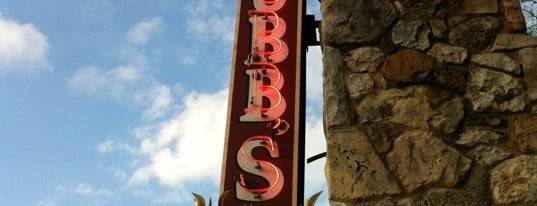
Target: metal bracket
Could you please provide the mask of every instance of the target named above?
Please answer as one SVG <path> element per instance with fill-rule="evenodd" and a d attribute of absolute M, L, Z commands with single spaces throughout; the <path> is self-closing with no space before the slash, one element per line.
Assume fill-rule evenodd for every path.
<path fill-rule="evenodd" d="M 305 15 L 303 29 L 303 42 L 304 42 L 306 46 L 316 46 L 320 45 L 320 41 L 318 40 L 317 39 L 317 33 L 316 28 L 317 30 L 320 26 L 321 21 L 316 21 L 314 15 Z"/>
<path fill-rule="evenodd" d="M 325 152 L 318 154 L 308 158 L 307 161 L 308 164 L 319 159 L 326 157 L 326 152 Z"/>

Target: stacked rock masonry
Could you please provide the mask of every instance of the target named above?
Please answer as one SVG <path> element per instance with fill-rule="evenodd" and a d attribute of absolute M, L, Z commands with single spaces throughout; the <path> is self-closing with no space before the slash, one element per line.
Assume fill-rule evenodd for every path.
<path fill-rule="evenodd" d="M 537 37 L 527 35 L 524 18 L 518 0 L 321 0 L 322 15 L 321 38 L 323 55 L 324 120 L 328 149 L 327 154 L 326 175 L 329 187 L 329 198 L 331 206 L 378 205 L 537 205 Z"/>

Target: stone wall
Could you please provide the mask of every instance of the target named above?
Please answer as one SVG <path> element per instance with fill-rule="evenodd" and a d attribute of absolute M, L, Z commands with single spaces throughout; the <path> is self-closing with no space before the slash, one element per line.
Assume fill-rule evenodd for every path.
<path fill-rule="evenodd" d="M 329 198 L 332 206 L 364 205 L 537 205 L 537 37 L 525 35 L 526 29 L 519 2 L 514 0 L 321 0 L 322 19 L 321 31 L 324 71 L 324 122 L 328 148 L 326 172 L 329 188 Z"/>

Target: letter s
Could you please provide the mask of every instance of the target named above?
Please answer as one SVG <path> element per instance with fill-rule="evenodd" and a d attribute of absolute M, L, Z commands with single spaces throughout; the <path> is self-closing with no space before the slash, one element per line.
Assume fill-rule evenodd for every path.
<path fill-rule="evenodd" d="M 264 188 L 246 188 L 246 181 L 243 175 L 240 175 L 240 179 L 236 184 L 236 193 L 238 199 L 257 202 L 270 200 L 277 196 L 282 190 L 284 183 L 284 178 L 281 170 L 273 164 L 267 161 L 259 160 L 252 157 L 252 151 L 258 147 L 262 147 L 267 150 L 272 158 L 277 158 L 279 155 L 279 151 L 276 142 L 273 142 L 271 138 L 267 136 L 254 136 L 249 138 L 244 142 L 237 155 L 237 158 L 240 168 L 246 172 L 252 174 L 262 177 L 269 183 L 269 186 Z"/>

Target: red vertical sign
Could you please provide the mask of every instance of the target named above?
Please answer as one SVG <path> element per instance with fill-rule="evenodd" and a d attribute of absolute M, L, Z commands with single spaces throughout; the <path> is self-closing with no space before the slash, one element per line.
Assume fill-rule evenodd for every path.
<path fill-rule="evenodd" d="M 221 192 L 229 191 L 224 201 L 225 206 L 257 205 L 262 206 L 298 206 L 302 203 L 303 165 L 300 137 L 302 133 L 301 124 L 301 85 L 303 74 L 301 74 L 301 33 L 303 0 L 239 0 L 238 6 L 234 53 L 232 67 L 226 137 L 222 173 Z"/>

